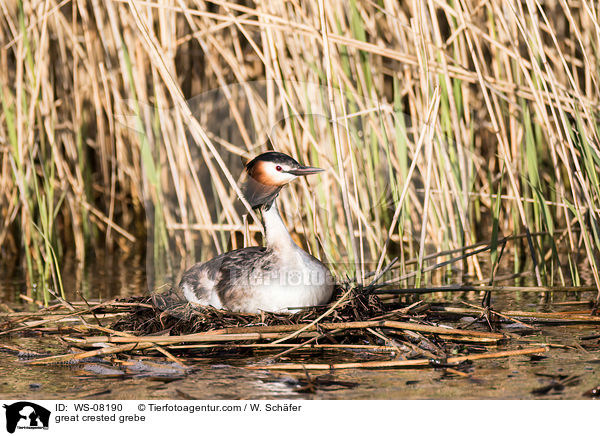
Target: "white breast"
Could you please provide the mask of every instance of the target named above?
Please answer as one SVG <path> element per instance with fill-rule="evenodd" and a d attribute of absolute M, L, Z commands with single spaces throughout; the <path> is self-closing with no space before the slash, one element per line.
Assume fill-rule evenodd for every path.
<path fill-rule="evenodd" d="M 328 269 L 315 259 L 297 247 L 289 252 L 281 254 L 276 265 L 270 271 L 261 271 L 257 273 L 255 283 L 251 283 L 252 291 L 245 305 L 245 311 L 252 312 L 266 311 L 275 312 L 284 312 L 297 311 L 297 308 L 325 304 L 330 300 L 333 290 L 333 279 Z"/>

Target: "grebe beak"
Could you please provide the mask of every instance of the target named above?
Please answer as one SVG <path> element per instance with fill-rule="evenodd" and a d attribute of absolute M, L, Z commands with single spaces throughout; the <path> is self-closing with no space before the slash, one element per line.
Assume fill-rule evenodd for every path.
<path fill-rule="evenodd" d="M 285 171 L 288 173 L 297 176 L 305 176 L 318 173 L 324 171 L 324 169 L 315 167 L 303 166 L 298 168 Z"/>

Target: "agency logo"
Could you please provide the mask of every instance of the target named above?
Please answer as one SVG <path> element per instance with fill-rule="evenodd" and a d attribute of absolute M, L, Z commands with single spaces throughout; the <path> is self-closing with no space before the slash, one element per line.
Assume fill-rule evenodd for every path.
<path fill-rule="evenodd" d="M 14 433 L 16 429 L 48 429 L 49 421 L 51 412 L 45 408 L 34 403 L 25 401 L 21 401 L 8 405 L 4 405 L 6 417 L 6 428 L 9 433 Z"/>

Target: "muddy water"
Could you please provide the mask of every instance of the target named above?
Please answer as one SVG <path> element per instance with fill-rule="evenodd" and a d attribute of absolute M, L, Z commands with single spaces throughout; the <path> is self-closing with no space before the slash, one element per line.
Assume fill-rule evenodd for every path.
<path fill-rule="evenodd" d="M 320 385 L 312 392 L 303 391 L 305 374 L 248 370 L 242 366 L 262 362 L 268 355 L 259 355 L 231 360 L 198 359 L 192 372 L 184 373 L 177 367 L 158 371 L 144 369 L 124 376 L 117 367 L 97 365 L 93 362 L 85 365 L 30 366 L 16 354 L 0 351 L 0 397 L 8 399 L 26 398 L 31 399 L 297 399 L 305 398 L 320 399 L 531 399 L 535 398 L 582 399 L 585 392 L 600 384 L 600 346 L 597 339 L 585 340 L 580 338 L 600 333 L 600 326 L 586 325 L 552 326 L 543 324 L 540 331 L 511 342 L 510 346 L 522 345 L 527 347 L 537 343 L 551 343 L 569 348 L 551 348 L 543 360 L 533 360 L 528 356 L 478 361 L 464 369 L 469 377 L 450 375 L 441 370 L 430 369 L 344 370 L 335 373 L 332 379 L 343 384 Z M 135 269 L 125 271 L 116 264 L 113 271 L 105 265 L 94 269 L 103 273 L 82 272 L 84 285 L 79 285 L 88 297 L 108 298 L 116 294 L 124 296 L 144 293 L 145 280 Z M 532 293 L 495 293 L 493 306 L 500 310 L 552 311 L 581 310 L 583 305 L 567 306 L 559 305 L 566 300 L 575 301 L 576 295 L 556 294 L 549 302 Z M 55 340 L 32 337 L 0 337 L 0 344 L 43 353 L 57 354 L 65 351 Z M 15 307 L 18 303 L 18 292 L 25 285 L 17 280 L 5 280 L 0 286 L 1 299 Z M 540 395 L 533 392 L 567 376 L 579 376 L 573 384 Z M 453 301 L 453 306 L 459 306 L 458 299 L 479 303 L 477 295 L 425 296 L 431 300 Z M 362 360 L 364 354 L 345 355 L 346 360 Z M 71 284 L 67 278 L 66 289 L 78 287 L 73 274 Z M 592 298 L 593 294 L 583 294 L 578 297 L 583 300 Z M 298 361 L 302 358 L 289 355 L 289 361 Z M 313 372 L 310 377 L 316 377 L 323 372 Z M 319 360 L 329 360 L 326 354 Z M 85 280 L 86 274 L 94 279 Z"/>

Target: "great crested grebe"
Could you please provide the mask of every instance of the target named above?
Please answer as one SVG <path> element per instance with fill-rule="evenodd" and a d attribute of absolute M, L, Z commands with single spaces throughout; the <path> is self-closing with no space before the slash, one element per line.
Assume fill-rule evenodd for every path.
<path fill-rule="evenodd" d="M 244 194 L 252 208 L 260 208 L 266 239 L 266 247 L 246 247 L 222 254 L 204 263 L 198 263 L 185 272 L 180 282 L 179 287 L 188 301 L 217 308 L 240 312 L 257 313 L 261 311 L 276 312 L 292 312 L 302 307 L 326 304 L 330 300 L 333 289 L 333 279 L 327 267 L 314 257 L 304 251 L 294 242 L 280 216 L 275 199 L 282 187 L 298 177 L 318 173 L 324 169 L 301 165 L 290 156 L 277 152 L 265 152 L 246 164 L 247 179 L 244 188 Z"/>

